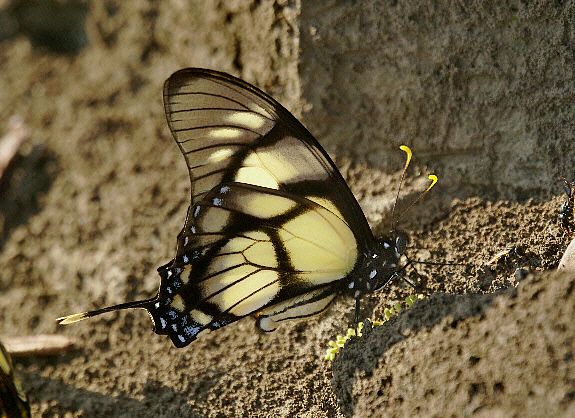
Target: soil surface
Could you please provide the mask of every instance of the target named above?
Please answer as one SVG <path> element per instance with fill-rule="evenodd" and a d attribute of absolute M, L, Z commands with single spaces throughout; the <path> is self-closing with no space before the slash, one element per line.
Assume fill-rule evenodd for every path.
<path fill-rule="evenodd" d="M 413 260 L 460 264 L 444 266 L 413 264 L 403 274 L 429 296 L 394 318 L 350 341 L 333 362 L 323 360 L 328 344 L 353 322 L 353 299 L 340 299 L 326 314 L 264 334 L 256 331 L 251 317 L 219 330 L 180 350 L 165 337 L 154 334 L 147 314 L 140 310 L 109 314 L 67 327 L 56 325 L 56 317 L 155 295 L 160 279 L 155 269 L 171 259 L 189 202 L 189 183 L 185 164 L 166 126 L 161 95 L 163 80 L 186 63 L 162 58 L 161 40 L 150 40 L 144 26 L 122 28 L 126 13 L 95 9 L 87 30 L 98 31 L 100 42 L 77 37 L 63 52 L 42 44 L 30 31 L 6 32 L 0 44 L 0 137 L 12 116 L 22 117 L 31 136 L 0 182 L 0 335 L 62 334 L 78 338 L 74 350 L 59 355 L 15 357 L 16 370 L 29 394 L 33 416 L 100 417 L 202 417 L 259 416 L 263 417 L 416 416 L 476 415 L 481 416 L 575 416 L 575 272 L 553 272 L 570 240 L 556 218 L 563 199 L 560 184 L 552 184 L 535 199 L 506 201 L 491 199 L 492 193 L 479 191 L 476 196 L 444 200 L 440 183 L 404 217 L 399 226 L 411 235 L 406 254 Z M 334 154 L 335 160 L 366 212 L 376 234 L 384 233 L 389 223 L 388 206 L 377 203 L 393 196 L 400 173 L 389 175 Z M 385 310 L 416 291 L 398 280 L 383 290 L 362 300 L 362 316 L 381 320 Z M 422 187 L 420 177 L 409 170 L 402 205 Z"/>

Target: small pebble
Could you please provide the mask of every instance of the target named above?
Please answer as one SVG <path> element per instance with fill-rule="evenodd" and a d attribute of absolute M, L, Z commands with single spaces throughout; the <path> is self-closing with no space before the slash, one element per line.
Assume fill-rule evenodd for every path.
<path fill-rule="evenodd" d="M 575 238 L 569 244 L 559 263 L 557 270 L 568 270 L 575 269 Z"/>

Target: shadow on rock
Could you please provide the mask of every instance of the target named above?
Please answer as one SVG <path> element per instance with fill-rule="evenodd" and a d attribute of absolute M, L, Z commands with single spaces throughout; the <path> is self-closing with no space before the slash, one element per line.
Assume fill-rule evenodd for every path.
<path fill-rule="evenodd" d="M 352 338 L 339 353 L 333 364 L 333 376 L 332 385 L 338 399 L 341 410 L 346 416 L 352 416 L 354 411 L 354 404 L 353 387 L 357 375 L 371 375 L 388 350 L 396 344 L 423 329 L 429 329 L 441 322 L 446 316 L 453 317 L 452 326 L 456 325 L 458 321 L 471 316 L 482 316 L 497 294 L 472 294 L 464 295 L 434 294 L 430 298 L 418 301 L 412 307 L 397 317 L 392 318 L 381 326 L 372 327 L 368 324 L 362 331 L 362 338 Z"/>
<path fill-rule="evenodd" d="M 4 246 L 12 230 L 21 225 L 26 223 L 29 218 L 40 210 L 39 195 L 47 192 L 50 188 L 56 174 L 55 164 L 57 159 L 52 152 L 41 146 L 36 146 L 27 156 L 18 155 L 13 159 L 0 180 L 0 252 Z"/>

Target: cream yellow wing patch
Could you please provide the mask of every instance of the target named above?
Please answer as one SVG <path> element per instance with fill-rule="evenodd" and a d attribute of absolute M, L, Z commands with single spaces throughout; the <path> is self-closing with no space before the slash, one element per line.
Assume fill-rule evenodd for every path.
<path fill-rule="evenodd" d="M 272 173 L 261 167 L 247 166 L 249 167 L 242 167 L 238 169 L 233 180 L 239 183 L 250 184 L 277 190 L 279 189 L 279 183 Z"/>
<path fill-rule="evenodd" d="M 271 116 L 264 111 L 263 112 L 258 109 L 253 109 L 258 113 L 248 112 L 234 112 L 227 117 L 227 122 L 235 126 L 239 126 L 255 131 L 261 130 L 266 124 L 270 123 L 269 118 Z M 262 116 L 262 114 L 266 114 L 266 117 Z"/>
<path fill-rule="evenodd" d="M 282 225 L 279 235 L 286 251 L 295 270 L 302 273 L 301 277 L 317 286 L 345 277 L 354 268 L 358 255 L 357 242 L 353 233 L 345 222 L 326 209 L 318 206 L 313 210 L 307 211 Z"/>
<path fill-rule="evenodd" d="M 261 218 L 266 219 L 282 215 L 295 208 L 297 204 L 295 201 L 286 198 L 282 196 L 278 196 L 273 194 L 254 193 L 250 194 L 242 194 L 237 196 L 235 204 L 241 207 L 243 213 Z"/>
<path fill-rule="evenodd" d="M 231 215 L 229 211 L 225 210 L 213 210 L 208 209 L 201 212 L 201 218 L 198 222 L 202 229 L 202 232 L 207 233 L 216 233 L 220 232 L 225 229 L 228 224 L 230 220 Z"/>
<path fill-rule="evenodd" d="M 259 270 L 250 275 L 242 277 L 232 283 L 233 284 L 225 288 L 221 291 L 210 296 L 206 301 L 214 304 L 223 312 L 227 312 L 239 317 L 248 315 L 259 309 L 272 301 L 281 289 L 279 279 L 278 273 L 270 270 Z"/>
<path fill-rule="evenodd" d="M 252 275 L 258 271 L 258 268 L 248 264 L 243 264 L 226 270 L 220 271 L 204 279 L 198 284 L 201 291 L 202 298 L 205 300 L 227 288 L 237 282 L 248 279 Z"/>
<path fill-rule="evenodd" d="M 244 250 L 242 254 L 245 258 L 245 260 L 251 264 L 263 267 L 277 268 L 279 264 L 277 260 L 275 247 L 273 243 L 269 241 L 261 241 L 255 243 L 245 250 Z"/>
<path fill-rule="evenodd" d="M 205 275 L 209 277 L 234 268 L 245 264 L 245 257 L 240 253 L 235 253 L 231 254 L 219 254 L 213 257 Z"/>

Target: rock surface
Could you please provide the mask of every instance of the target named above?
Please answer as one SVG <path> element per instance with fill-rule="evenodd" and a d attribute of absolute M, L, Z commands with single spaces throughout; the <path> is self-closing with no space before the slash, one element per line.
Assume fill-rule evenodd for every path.
<path fill-rule="evenodd" d="M 21 116 L 31 135 L 0 185 L 0 335 L 63 334 L 78 337 L 77 350 L 56 356 L 15 358 L 17 372 L 28 391 L 34 416 L 116 417 L 198 416 L 324 417 L 385 415 L 575 415 L 575 377 L 572 273 L 553 273 L 570 239 L 556 222 L 563 194 L 557 176 L 573 181 L 573 52 L 573 6 L 545 2 L 492 12 L 477 3 L 467 9 L 447 1 L 414 9 L 401 1 L 391 10 L 372 3 L 261 1 L 200 2 L 82 1 L 59 2 L 39 0 L 0 3 L 0 137 L 12 116 Z M 440 183 L 398 224 L 412 236 L 406 253 L 414 260 L 466 264 L 441 267 L 417 264 L 403 273 L 432 296 L 362 339 L 352 341 L 333 365 L 322 360 L 329 340 L 344 332 L 353 319 L 353 300 L 340 300 L 324 316 L 285 326 L 270 334 L 258 334 L 249 318 L 215 332 L 178 351 L 166 338 L 153 334 L 148 317 L 142 311 L 121 312 L 62 328 L 54 319 L 63 315 L 154 295 L 160 280 L 155 269 L 171 259 L 189 202 L 189 183 L 184 162 L 166 127 L 161 96 L 163 82 L 175 70 L 192 65 L 232 72 L 264 89 L 299 116 L 335 158 L 377 234 L 385 233 L 404 155 L 396 147 L 404 141 L 415 150 L 400 204 L 400 213 L 426 184 L 424 174 L 436 172 Z M 362 301 L 362 315 L 380 319 L 385 308 L 413 293 L 413 289 L 398 282 Z M 65 10 L 54 11 L 51 18 L 67 20 L 65 35 L 57 34 L 60 25 L 34 20 L 40 7 L 63 7 L 72 4 L 73 23 Z"/>

